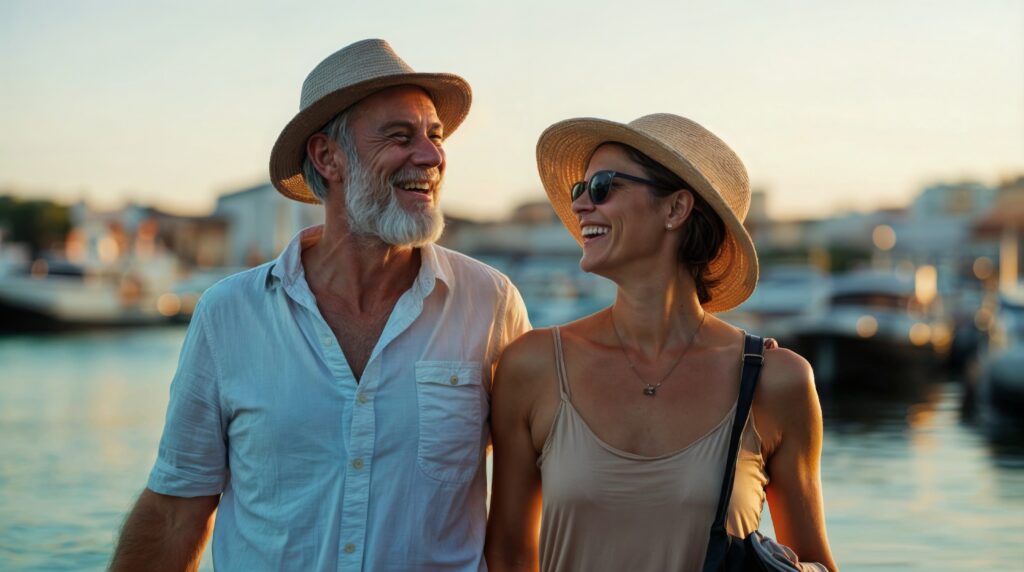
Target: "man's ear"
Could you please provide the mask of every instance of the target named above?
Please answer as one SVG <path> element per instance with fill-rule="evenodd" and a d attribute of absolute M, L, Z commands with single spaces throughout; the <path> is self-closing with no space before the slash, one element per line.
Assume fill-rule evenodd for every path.
<path fill-rule="evenodd" d="M 692 192 L 688 190 L 680 190 L 669 197 L 669 209 L 665 221 L 665 225 L 667 229 L 673 229 L 680 228 L 688 218 L 692 211 L 694 203 L 694 198 Z"/>
<path fill-rule="evenodd" d="M 323 133 L 316 133 L 307 140 L 306 151 L 315 168 L 327 182 L 342 182 L 347 168 L 347 160 L 336 143 Z"/>

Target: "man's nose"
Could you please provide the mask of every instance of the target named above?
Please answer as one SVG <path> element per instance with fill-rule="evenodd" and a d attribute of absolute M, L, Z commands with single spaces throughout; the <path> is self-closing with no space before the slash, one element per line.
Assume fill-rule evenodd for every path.
<path fill-rule="evenodd" d="M 445 155 L 443 148 L 434 140 L 427 136 L 419 137 L 414 149 L 414 154 L 412 159 L 415 165 L 425 168 L 439 167 L 444 163 Z"/>

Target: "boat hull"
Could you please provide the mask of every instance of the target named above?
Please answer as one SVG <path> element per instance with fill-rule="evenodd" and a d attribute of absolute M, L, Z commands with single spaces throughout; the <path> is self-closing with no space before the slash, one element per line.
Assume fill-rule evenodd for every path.
<path fill-rule="evenodd" d="M 978 389 L 978 396 L 990 412 L 1024 422 L 1024 350 L 1013 348 L 1013 349 L 989 358 L 983 367 L 983 371 Z"/>
<path fill-rule="evenodd" d="M 930 346 L 916 346 L 885 338 L 865 338 L 828 333 L 815 335 L 800 334 L 793 338 L 793 349 L 808 359 L 812 366 L 818 383 L 839 390 L 896 393 L 905 393 L 919 390 L 922 385 L 941 378 L 942 362 Z"/>
<path fill-rule="evenodd" d="M 0 332 L 9 333 L 20 332 L 63 331 L 98 328 L 135 327 L 167 323 L 167 319 L 156 311 L 155 305 L 142 299 L 126 300 L 116 287 L 104 282 L 88 282 L 80 279 L 8 277 L 0 282 Z"/>

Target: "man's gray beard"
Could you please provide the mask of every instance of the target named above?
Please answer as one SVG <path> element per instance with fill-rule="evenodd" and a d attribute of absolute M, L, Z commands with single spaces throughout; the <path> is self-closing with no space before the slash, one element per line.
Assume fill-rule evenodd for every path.
<path fill-rule="evenodd" d="M 440 207 L 436 205 L 442 180 L 437 169 L 405 169 L 390 176 L 375 177 L 363 166 L 353 152 L 348 157 L 349 171 L 345 187 L 346 216 L 349 228 L 355 234 L 375 237 L 388 244 L 396 246 L 418 247 L 437 241 L 444 229 L 444 219 Z M 397 183 L 424 179 L 437 180 L 433 197 L 435 205 L 416 212 L 409 212 L 402 207 L 394 189 Z"/>

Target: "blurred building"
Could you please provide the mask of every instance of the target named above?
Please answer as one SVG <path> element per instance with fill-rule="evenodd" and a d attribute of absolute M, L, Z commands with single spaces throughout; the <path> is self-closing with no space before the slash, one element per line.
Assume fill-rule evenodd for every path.
<path fill-rule="evenodd" d="M 108 267 L 127 260 L 143 265 L 165 258 L 174 258 L 183 269 L 219 266 L 224 264 L 224 244 L 228 222 L 216 216 L 185 216 L 168 213 L 152 207 L 130 204 L 116 210 L 96 211 L 84 202 L 78 202 L 71 207 L 71 229 L 66 238 L 63 255 L 69 262 L 88 268 Z"/>
<path fill-rule="evenodd" d="M 939 184 L 928 187 L 911 202 L 904 220 L 894 221 L 892 225 L 897 240 L 892 250 L 894 254 L 904 254 L 916 259 L 924 259 L 931 263 L 954 262 L 957 257 L 974 256 L 988 253 L 986 246 L 971 241 L 971 227 L 993 207 L 997 196 L 997 189 L 974 182 Z"/>
<path fill-rule="evenodd" d="M 225 249 L 225 265 L 235 267 L 257 265 L 278 255 L 297 232 L 303 228 L 322 223 L 325 218 L 322 205 L 303 203 L 285 198 L 271 184 L 267 183 L 224 194 L 218 198 L 213 215 L 225 220 L 228 226 Z"/>
<path fill-rule="evenodd" d="M 455 225 L 449 224 L 442 241 L 444 245 L 455 250 L 479 256 L 496 256 L 521 257 L 534 255 L 547 256 L 568 256 L 578 261 L 580 248 L 561 222 L 546 200 L 521 204 L 508 219 L 497 221 L 472 223 L 461 221 Z"/>
<path fill-rule="evenodd" d="M 955 274 L 979 257 L 995 255 L 991 241 L 977 240 L 973 228 L 993 207 L 1001 190 L 974 182 L 936 184 L 923 189 L 906 208 L 882 209 L 876 211 L 846 213 L 819 220 L 776 221 L 759 214 L 764 208 L 755 195 L 747 225 L 762 256 L 769 260 L 788 254 L 804 255 L 808 258 L 835 256 L 837 252 L 856 257 L 877 267 L 914 266 L 925 264 L 937 265 Z M 834 269 L 833 262 L 824 264 L 825 269 Z"/>
<path fill-rule="evenodd" d="M 989 249 L 998 251 L 991 259 L 996 264 L 985 265 L 986 271 L 990 266 L 997 270 L 1000 287 L 1005 290 L 1016 289 L 1019 280 L 1020 252 L 1021 235 L 1024 230 L 1024 175 L 1013 179 L 1008 179 L 1002 182 L 997 189 L 997 197 L 990 209 L 972 225 L 972 240 L 987 245 Z"/>

